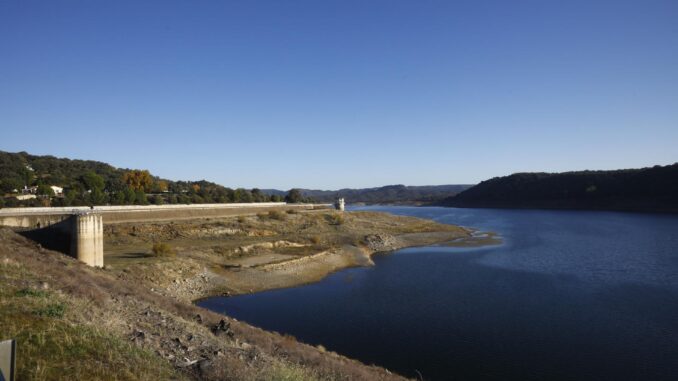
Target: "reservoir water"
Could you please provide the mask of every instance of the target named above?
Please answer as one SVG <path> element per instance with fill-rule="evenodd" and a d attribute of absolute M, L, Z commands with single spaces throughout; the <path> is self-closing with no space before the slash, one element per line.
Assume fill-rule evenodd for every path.
<path fill-rule="evenodd" d="M 497 232 L 504 239 L 502 245 L 479 248 L 424 247 L 407 249 L 374 257 L 376 266 L 344 270 L 311 285 L 228 298 L 220 297 L 201 301 L 199 305 L 269 330 L 291 334 L 304 342 L 315 345 L 410 376 L 431 380 L 678 380 L 678 215 L 570 211 L 429 208 L 377 206 L 360 208 L 433 219 L 442 222 Z"/>

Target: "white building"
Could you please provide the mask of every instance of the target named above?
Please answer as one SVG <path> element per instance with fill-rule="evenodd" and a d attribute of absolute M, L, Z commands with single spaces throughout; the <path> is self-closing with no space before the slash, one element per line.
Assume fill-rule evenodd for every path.
<path fill-rule="evenodd" d="M 53 190 L 55 196 L 59 196 L 63 195 L 63 188 L 61 187 L 55 186 L 53 185 L 49 187 Z"/>
<path fill-rule="evenodd" d="M 18 200 L 22 201 L 24 200 L 35 199 L 37 196 L 33 194 L 23 194 L 21 195 L 17 195 L 14 197 Z"/>

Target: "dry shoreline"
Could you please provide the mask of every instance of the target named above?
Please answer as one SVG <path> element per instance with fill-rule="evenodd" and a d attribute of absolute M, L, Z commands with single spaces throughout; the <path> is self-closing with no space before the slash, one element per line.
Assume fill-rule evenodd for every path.
<path fill-rule="evenodd" d="M 277 289 L 295 287 L 315 283 L 336 272 L 355 267 L 373 266 L 372 256 L 380 254 L 386 254 L 400 249 L 450 243 L 460 237 L 456 234 L 447 232 L 432 232 L 428 233 L 411 233 L 393 237 L 389 237 L 392 243 L 384 244 L 377 248 L 359 247 L 348 245 L 318 253 L 310 256 L 277 263 L 263 265 L 238 271 L 223 272 L 217 271 L 214 278 L 221 278 L 227 283 L 200 296 L 195 301 L 216 296 L 232 296 L 249 294 Z"/>
<path fill-rule="evenodd" d="M 105 231 L 106 267 L 122 279 L 146 284 L 153 292 L 190 302 L 214 296 L 247 294 L 275 289 L 293 287 L 316 282 L 335 272 L 348 268 L 373 265 L 372 256 L 377 253 L 388 252 L 408 247 L 433 245 L 468 246 L 483 245 L 492 242 L 477 238 L 475 230 L 412 217 L 399 216 L 380 212 L 337 212 L 325 210 L 224 218 L 217 219 L 137 224 L 133 223 L 111 224 Z M 148 252 L 153 242 L 166 242 L 177 250 L 177 257 L 155 258 Z"/>

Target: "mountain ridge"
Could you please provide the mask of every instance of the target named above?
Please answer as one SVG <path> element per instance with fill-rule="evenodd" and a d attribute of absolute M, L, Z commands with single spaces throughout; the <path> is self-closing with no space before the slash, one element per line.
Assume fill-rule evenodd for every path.
<path fill-rule="evenodd" d="M 649 167 L 634 169 L 583 171 L 576 171 L 557 173 L 540 172 L 536 173 L 518 173 L 486 180 L 454 196 L 445 199 L 438 205 L 456 207 L 561 209 L 618 210 L 629 211 L 678 212 L 678 162 L 670 165 Z"/>
<path fill-rule="evenodd" d="M 461 184 L 438 185 L 408 186 L 400 184 L 368 188 L 344 188 L 337 190 L 324 190 L 300 188 L 302 195 L 313 199 L 319 202 L 331 202 L 338 198 L 345 198 L 348 203 L 365 203 L 369 204 L 384 203 L 406 203 L 427 204 L 435 202 L 456 194 L 471 187 L 473 185 Z M 273 189 L 262 189 L 262 193 L 270 195 L 281 195 L 284 191 Z"/>

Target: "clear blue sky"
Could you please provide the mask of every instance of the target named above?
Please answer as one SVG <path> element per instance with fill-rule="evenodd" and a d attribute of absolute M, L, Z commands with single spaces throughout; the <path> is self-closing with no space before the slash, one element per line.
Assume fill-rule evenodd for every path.
<path fill-rule="evenodd" d="M 403 183 L 411 185 L 469 183 L 514 172 L 625 168 L 678 162 L 678 1 L 545 1 L 316 1 L 0 1 L 0 150 L 105 161 L 120 167 L 145 168 L 170 179 L 207 179 L 233 187 L 289 188 L 293 186 L 330 189 Z"/>

